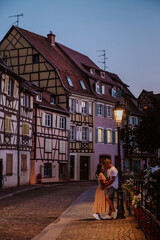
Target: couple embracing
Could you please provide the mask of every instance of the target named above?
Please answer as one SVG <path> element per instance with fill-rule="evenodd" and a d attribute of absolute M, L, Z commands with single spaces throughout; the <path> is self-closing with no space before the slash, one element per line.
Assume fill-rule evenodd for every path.
<path fill-rule="evenodd" d="M 97 165 L 97 172 L 99 186 L 98 186 L 95 194 L 95 198 L 92 211 L 93 211 L 93 217 L 98 220 L 107 219 L 116 219 L 117 217 L 118 210 L 114 207 L 114 196 L 115 192 L 118 188 L 118 170 L 111 164 L 111 160 L 109 159 L 105 159 L 102 165 L 100 164 Z M 100 215 L 100 213 L 107 213 L 106 212 L 108 213 L 103 219 Z M 104 176 L 104 172 L 107 173 L 107 178 Z"/>

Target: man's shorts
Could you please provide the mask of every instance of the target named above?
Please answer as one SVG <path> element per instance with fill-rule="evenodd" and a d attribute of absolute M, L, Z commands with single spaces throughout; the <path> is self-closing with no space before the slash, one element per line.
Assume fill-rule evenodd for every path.
<path fill-rule="evenodd" d="M 113 201 L 114 199 L 114 195 L 116 191 L 116 189 L 115 188 L 111 186 L 110 188 L 107 188 L 107 195 L 109 198 L 109 199 Z"/>

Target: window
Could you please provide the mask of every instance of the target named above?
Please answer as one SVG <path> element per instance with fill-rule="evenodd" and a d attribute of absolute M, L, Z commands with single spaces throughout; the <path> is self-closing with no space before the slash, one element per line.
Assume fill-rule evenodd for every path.
<path fill-rule="evenodd" d="M 66 127 L 66 118 L 65 117 L 61 117 L 59 118 L 60 122 L 59 128 L 61 129 L 65 129 Z"/>
<path fill-rule="evenodd" d="M 29 124 L 27 123 L 22 123 L 22 135 L 29 136 Z"/>
<path fill-rule="evenodd" d="M 45 126 L 47 127 L 51 127 L 51 114 L 45 114 Z"/>
<path fill-rule="evenodd" d="M 97 82 L 96 85 L 96 92 L 100 94 L 101 92 L 101 86 L 99 82 Z"/>
<path fill-rule="evenodd" d="M 72 81 L 70 77 L 67 77 L 67 79 L 69 86 L 73 87 L 73 85 Z"/>
<path fill-rule="evenodd" d="M 11 132 L 11 117 L 9 116 L 5 116 L 5 132 Z"/>
<path fill-rule="evenodd" d="M 52 152 L 52 139 L 45 139 L 45 152 Z"/>
<path fill-rule="evenodd" d="M 52 163 L 44 163 L 44 178 L 51 178 L 52 176 Z"/>
<path fill-rule="evenodd" d="M 106 105 L 105 108 L 105 117 L 109 117 L 108 118 L 112 117 L 112 107 L 108 105 Z"/>
<path fill-rule="evenodd" d="M 95 69 L 91 68 L 90 71 L 91 74 L 95 75 Z"/>
<path fill-rule="evenodd" d="M 107 129 L 107 143 L 112 143 L 112 130 L 111 129 Z"/>
<path fill-rule="evenodd" d="M 116 87 L 114 87 L 111 89 L 111 93 L 112 97 L 117 98 L 121 98 L 122 93 L 121 90 Z"/>
<path fill-rule="evenodd" d="M 37 101 L 42 101 L 42 95 L 43 94 L 39 93 L 36 98 Z"/>
<path fill-rule="evenodd" d="M 99 94 L 103 94 L 104 96 L 105 92 L 105 86 L 100 83 L 101 82 L 96 82 L 95 85 L 95 91 Z"/>
<path fill-rule="evenodd" d="M 132 116 L 130 116 L 129 120 L 129 124 L 132 125 L 138 125 L 138 117 Z"/>
<path fill-rule="evenodd" d="M 76 139 L 76 127 L 75 126 L 71 126 L 70 131 L 70 141 L 75 141 Z"/>
<path fill-rule="evenodd" d="M 103 116 L 104 116 L 104 105 L 102 104 L 96 104 L 96 115 Z"/>
<path fill-rule="evenodd" d="M 55 104 L 55 100 L 54 96 L 51 96 L 50 98 L 50 102 L 53 106 Z"/>
<path fill-rule="evenodd" d="M 8 96 L 12 96 L 13 95 L 14 83 L 13 79 L 9 78 L 8 85 Z"/>
<path fill-rule="evenodd" d="M 30 96 L 25 94 L 24 97 L 24 106 L 25 108 L 29 108 L 30 106 Z"/>
<path fill-rule="evenodd" d="M 80 82 L 82 89 L 86 90 L 85 84 L 84 83 L 81 79 Z"/>
<path fill-rule="evenodd" d="M 87 102 L 83 101 L 82 102 L 82 113 L 85 114 L 87 113 Z"/>
<path fill-rule="evenodd" d="M 33 64 L 35 64 L 39 63 L 39 55 L 38 54 L 34 54 L 33 57 Z"/>
<path fill-rule="evenodd" d="M 26 171 L 27 169 L 27 155 L 26 154 L 22 154 L 21 157 L 21 169 L 22 171 Z"/>
<path fill-rule="evenodd" d="M 88 141 L 89 135 L 89 131 L 88 127 L 82 127 L 82 141 Z"/>
<path fill-rule="evenodd" d="M 69 107 L 71 112 L 75 112 L 76 107 L 76 103 L 75 99 L 69 99 Z"/>
<path fill-rule="evenodd" d="M 96 142 L 102 143 L 103 141 L 104 143 L 104 129 L 100 128 L 97 128 L 96 131 Z"/>
<path fill-rule="evenodd" d="M 104 96 L 105 94 L 105 87 L 106 86 L 102 85 L 102 92 L 101 92 Z"/>
<path fill-rule="evenodd" d="M 60 153 L 66 153 L 66 142 L 64 141 L 60 141 L 60 148 L 59 149 Z"/>
<path fill-rule="evenodd" d="M 105 78 L 105 72 L 100 72 L 101 77 L 104 78 Z"/>
<path fill-rule="evenodd" d="M 9 154 L 7 154 L 6 157 L 6 174 L 7 176 L 11 176 L 13 173 L 13 155 Z"/>

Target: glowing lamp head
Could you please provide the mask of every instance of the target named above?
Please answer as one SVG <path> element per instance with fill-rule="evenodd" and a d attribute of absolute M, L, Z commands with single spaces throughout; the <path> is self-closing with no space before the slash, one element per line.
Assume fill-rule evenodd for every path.
<path fill-rule="evenodd" d="M 115 108 L 113 109 L 114 113 L 114 117 L 115 121 L 116 122 L 119 127 L 122 121 L 124 109 L 122 107 L 119 102 L 117 102 Z"/>

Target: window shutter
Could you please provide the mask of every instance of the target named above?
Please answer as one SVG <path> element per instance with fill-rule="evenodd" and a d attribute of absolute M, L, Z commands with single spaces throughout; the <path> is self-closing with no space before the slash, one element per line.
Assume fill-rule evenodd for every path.
<path fill-rule="evenodd" d="M 122 94 L 122 92 L 123 91 L 119 90 L 117 92 L 117 98 L 121 98 Z"/>
<path fill-rule="evenodd" d="M 79 140 L 82 141 L 82 126 L 80 126 L 79 129 Z"/>
<path fill-rule="evenodd" d="M 70 98 L 69 101 L 69 111 L 71 111 L 72 100 Z"/>
<path fill-rule="evenodd" d="M 17 81 L 13 81 L 13 87 L 12 85 L 13 89 L 13 97 L 16 98 L 17 90 L 18 85 Z"/>
<path fill-rule="evenodd" d="M 114 90 L 115 89 L 111 88 L 111 94 L 113 98 L 114 96 Z"/>
<path fill-rule="evenodd" d="M 52 152 L 52 139 L 45 139 L 45 152 Z"/>
<path fill-rule="evenodd" d="M 33 98 L 34 97 L 30 96 L 30 108 L 33 109 Z"/>
<path fill-rule="evenodd" d="M 11 132 L 11 117 L 6 116 L 5 119 L 5 132 Z"/>
<path fill-rule="evenodd" d="M 104 129 L 104 143 L 107 143 L 107 131 L 108 130 Z"/>
<path fill-rule="evenodd" d="M 44 177 L 44 165 L 40 165 L 40 172 L 43 179 Z"/>
<path fill-rule="evenodd" d="M 45 126 L 45 113 L 43 111 L 42 116 L 42 126 Z"/>
<path fill-rule="evenodd" d="M 68 118 L 70 117 L 66 118 L 66 130 L 70 130 L 70 118 Z"/>
<path fill-rule="evenodd" d="M 105 87 L 106 86 L 102 85 L 102 93 L 104 96 L 105 92 Z"/>
<path fill-rule="evenodd" d="M 53 114 L 52 117 L 52 127 L 55 128 L 56 126 L 56 114 Z"/>
<path fill-rule="evenodd" d="M 22 135 L 24 135 L 28 136 L 29 134 L 29 124 L 27 123 L 23 123 L 22 126 Z"/>
<path fill-rule="evenodd" d="M 95 138 L 97 144 L 98 141 L 98 129 L 96 127 L 95 132 Z"/>
<path fill-rule="evenodd" d="M 61 116 L 57 115 L 57 128 L 60 128 L 60 117 Z"/>
<path fill-rule="evenodd" d="M 138 117 L 136 117 L 136 125 L 138 125 Z"/>
<path fill-rule="evenodd" d="M 114 145 L 115 141 L 115 132 L 116 131 L 112 130 L 112 142 Z"/>
<path fill-rule="evenodd" d="M 90 102 L 89 101 L 88 106 L 89 110 L 88 108 L 89 112 L 88 110 L 89 115 L 92 115 L 92 102 Z"/>
<path fill-rule="evenodd" d="M 7 74 L 5 77 L 5 84 L 4 89 L 4 93 L 8 94 L 8 88 L 9 80 L 9 76 Z"/>
<path fill-rule="evenodd" d="M 76 129 L 76 139 L 78 142 L 79 138 L 79 126 L 77 126 Z"/>
<path fill-rule="evenodd" d="M 55 178 L 56 178 L 56 165 L 53 164 L 52 167 L 52 177 Z"/>
<path fill-rule="evenodd" d="M 76 101 L 76 112 L 79 113 L 79 102 L 77 98 Z"/>
<path fill-rule="evenodd" d="M 104 109 L 104 117 L 107 117 L 107 106 L 105 104 Z"/>
<path fill-rule="evenodd" d="M 129 118 L 129 124 L 133 125 L 131 124 L 133 124 L 131 115 Z"/>
<path fill-rule="evenodd" d="M 93 128 L 91 127 L 89 127 L 89 142 L 92 142 L 92 132 Z"/>
<path fill-rule="evenodd" d="M 102 105 L 102 116 L 104 116 L 104 105 Z"/>
<path fill-rule="evenodd" d="M 79 107 L 78 105 L 79 111 L 79 113 L 82 113 L 82 101 L 80 99 L 78 102 Z"/>
<path fill-rule="evenodd" d="M 62 141 L 62 152 L 65 153 L 66 153 L 66 142 L 64 141 Z"/>
<path fill-rule="evenodd" d="M 99 105 L 100 104 L 96 103 L 96 115 L 98 115 L 98 111 Z"/>

